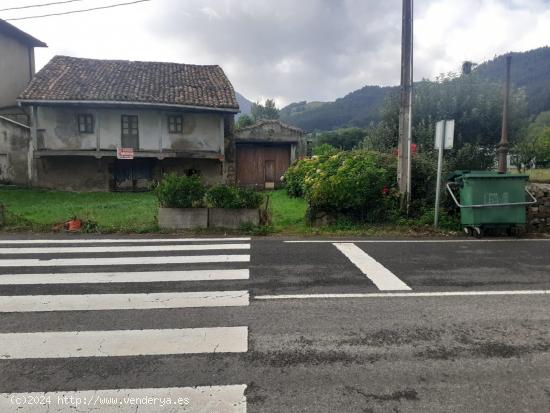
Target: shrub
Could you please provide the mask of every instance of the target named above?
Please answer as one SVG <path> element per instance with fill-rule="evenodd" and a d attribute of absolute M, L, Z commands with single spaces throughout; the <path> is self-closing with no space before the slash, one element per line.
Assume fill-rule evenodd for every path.
<path fill-rule="evenodd" d="M 155 187 L 154 192 L 161 206 L 171 208 L 191 208 L 203 206 L 203 198 L 206 190 L 198 176 L 180 176 L 174 173 L 171 173 L 164 176 L 161 182 Z"/>
<path fill-rule="evenodd" d="M 256 209 L 260 207 L 262 203 L 264 198 L 262 194 L 253 190 L 249 189 L 242 188 L 238 188 L 237 191 L 241 207 L 242 208 Z"/>
<path fill-rule="evenodd" d="M 225 185 L 219 185 L 211 188 L 207 191 L 206 196 L 206 202 L 209 207 L 218 208 L 222 208 L 235 209 L 240 208 L 239 200 L 238 198 L 236 189 L 233 187 Z"/>
<path fill-rule="evenodd" d="M 262 194 L 248 189 L 238 188 L 226 185 L 218 185 L 209 189 L 206 194 L 206 200 L 209 207 L 218 208 L 234 209 L 243 208 L 248 208 L 252 209 L 259 208 L 263 200 Z"/>
<path fill-rule="evenodd" d="M 437 159 L 436 155 L 428 153 L 421 153 L 411 156 L 411 206 L 410 210 L 413 215 L 418 215 L 426 206 L 433 207 L 435 200 L 435 191 L 437 176 Z M 445 174 L 443 171 L 442 176 L 442 182 L 444 182 Z"/>
<path fill-rule="evenodd" d="M 312 212 L 319 211 L 334 213 L 342 213 L 363 221 L 379 221 L 388 219 L 394 212 L 398 203 L 395 194 L 397 161 L 394 156 L 363 150 L 355 150 L 335 154 L 317 164 L 317 170 L 306 172 L 303 185 L 305 197 Z"/>
<path fill-rule="evenodd" d="M 304 197 L 304 182 L 305 178 L 308 173 L 317 169 L 317 165 L 319 161 L 318 157 L 300 159 L 288 168 L 283 177 L 283 181 L 288 195 L 292 197 Z"/>

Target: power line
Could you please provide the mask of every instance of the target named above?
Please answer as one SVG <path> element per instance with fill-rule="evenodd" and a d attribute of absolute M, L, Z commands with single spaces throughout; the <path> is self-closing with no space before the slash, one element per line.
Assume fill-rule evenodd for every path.
<path fill-rule="evenodd" d="M 41 18 L 55 16 L 65 15 L 77 13 L 81 13 L 95 10 L 106 9 L 134 4 L 139 3 L 151 1 L 152 0 L 137 0 L 129 2 L 124 3 L 120 3 L 104 6 L 92 8 L 76 10 L 64 12 L 54 13 L 42 15 L 29 16 L 23 17 L 3 19 L 7 21 L 26 20 L 27 19 Z"/>
<path fill-rule="evenodd" d="M 2 9 L 0 9 L 0 12 L 4 11 L 17 10 L 31 8 L 35 8 L 48 6 L 76 2 L 85 1 L 83 0 L 65 0 L 63 1 L 59 1 L 47 3 L 32 5 L 14 7 Z"/>

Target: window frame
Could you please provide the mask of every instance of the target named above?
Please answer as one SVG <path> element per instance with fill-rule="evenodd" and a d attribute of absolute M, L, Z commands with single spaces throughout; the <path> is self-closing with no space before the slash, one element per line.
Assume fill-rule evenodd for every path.
<path fill-rule="evenodd" d="M 168 133 L 171 134 L 182 134 L 183 132 L 183 116 L 181 115 L 167 115 L 167 123 Z"/>
<path fill-rule="evenodd" d="M 79 134 L 91 134 L 95 133 L 95 115 L 88 113 L 77 113 L 77 126 Z"/>
<path fill-rule="evenodd" d="M 121 136 L 139 136 L 139 122 L 138 115 L 127 115 L 123 114 L 121 117 Z M 135 119 L 135 128 L 133 125 Z M 123 132 L 126 130 L 128 131 L 127 133 Z M 131 132 L 135 131 L 135 133 Z M 125 125 L 126 122 L 126 127 Z"/>

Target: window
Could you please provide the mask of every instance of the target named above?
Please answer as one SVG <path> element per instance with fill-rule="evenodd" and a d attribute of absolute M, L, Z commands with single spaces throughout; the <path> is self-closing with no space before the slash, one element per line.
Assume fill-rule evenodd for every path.
<path fill-rule="evenodd" d="M 135 115 L 122 115 L 121 120 L 121 143 L 123 148 L 128 148 L 139 149 L 139 142 L 138 121 L 138 117 Z"/>
<path fill-rule="evenodd" d="M 78 129 L 80 133 L 94 133 L 94 119 L 93 115 L 89 114 L 78 114 Z"/>
<path fill-rule="evenodd" d="M 171 115 L 169 116 L 168 117 L 168 129 L 169 133 L 183 133 L 183 117 L 178 115 Z"/>

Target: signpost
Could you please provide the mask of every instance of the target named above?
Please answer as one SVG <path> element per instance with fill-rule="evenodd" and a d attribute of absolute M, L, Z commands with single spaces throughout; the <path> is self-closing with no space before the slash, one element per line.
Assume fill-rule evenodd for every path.
<path fill-rule="evenodd" d="M 441 186 L 441 177 L 443 162 L 443 153 L 444 149 L 451 149 L 453 146 L 455 120 L 441 120 L 436 123 L 435 148 L 439 150 L 438 155 L 437 180 L 436 183 L 435 211 L 434 218 L 434 228 L 437 230 L 439 218 L 439 210 Z"/>
<path fill-rule="evenodd" d="M 133 148 L 122 148 L 118 147 L 117 150 L 117 159 L 134 159 L 134 152 Z"/>

